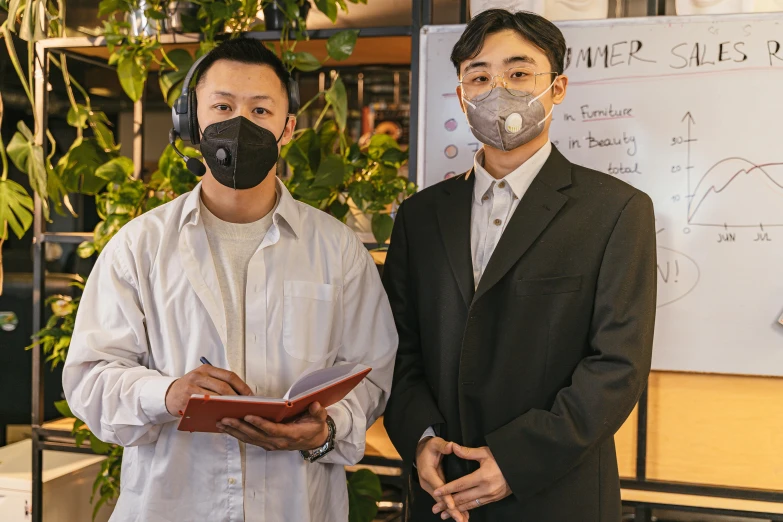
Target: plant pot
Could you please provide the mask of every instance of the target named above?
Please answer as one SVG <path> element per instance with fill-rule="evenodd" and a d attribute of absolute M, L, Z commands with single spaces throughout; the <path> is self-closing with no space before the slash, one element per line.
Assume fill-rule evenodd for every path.
<path fill-rule="evenodd" d="M 161 29 L 161 25 L 159 21 L 147 17 L 145 11 L 150 7 L 145 0 L 141 0 L 137 8 L 133 9 L 127 13 L 125 19 L 130 25 L 130 34 L 133 36 L 139 36 L 144 35 L 149 36 L 153 36 L 159 33 Z"/>
<path fill-rule="evenodd" d="M 343 193 L 349 207 L 349 211 L 346 217 L 345 223 L 350 229 L 354 231 L 361 241 L 366 244 L 375 244 L 376 240 L 372 230 L 372 215 L 365 213 L 356 206 L 352 199 L 348 197 L 347 193 Z M 393 216 L 394 205 L 389 205 L 386 210 Z"/>
<path fill-rule="evenodd" d="M 199 9 L 199 5 L 186 0 L 176 0 L 168 3 L 166 11 L 167 17 L 163 22 L 163 28 L 166 33 L 185 33 L 197 30 L 198 26 L 197 17 Z"/>
<path fill-rule="evenodd" d="M 299 10 L 299 14 L 300 18 L 306 22 L 307 18 L 307 17 L 312 6 L 312 5 L 309 1 L 305 1 L 300 7 Z"/>
<path fill-rule="evenodd" d="M 285 25 L 286 19 L 284 12 L 278 5 L 276 1 L 274 1 L 270 4 L 266 5 L 263 9 L 265 28 L 268 31 L 282 30 Z"/>
<path fill-rule="evenodd" d="M 349 210 L 345 223 L 348 227 L 352 229 L 363 243 L 370 244 L 375 243 L 375 239 L 372 231 L 371 216 L 361 211 L 355 204 L 352 199 L 348 198 L 347 199 Z"/>
<path fill-rule="evenodd" d="M 274 1 L 263 8 L 265 27 L 267 31 L 282 30 L 286 23 L 286 17 L 283 8 L 278 5 L 277 1 Z M 299 8 L 299 15 L 302 20 L 306 20 L 312 5 L 309 1 L 305 1 Z M 294 21 L 291 26 L 296 27 L 297 23 Z"/>

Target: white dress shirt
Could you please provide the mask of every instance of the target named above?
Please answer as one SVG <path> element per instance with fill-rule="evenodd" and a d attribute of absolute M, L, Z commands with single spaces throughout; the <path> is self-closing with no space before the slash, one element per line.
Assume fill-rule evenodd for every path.
<path fill-rule="evenodd" d="M 475 289 L 479 284 L 480 280 L 499 241 L 509 221 L 518 207 L 520 201 L 549 157 L 552 149 L 551 141 L 547 143 L 524 163 L 501 179 L 494 178 L 484 167 L 484 148 L 480 149 L 475 155 L 473 175 L 475 175 L 474 194 L 471 215 L 471 251 Z M 427 428 L 421 439 L 435 436 L 434 428 Z"/>
<path fill-rule="evenodd" d="M 474 284 L 476 288 L 507 225 L 522 198 L 550 155 L 553 146 L 548 142 L 524 163 L 501 179 L 494 178 L 484 167 L 484 148 L 480 149 L 475 155 L 474 164 L 475 185 L 471 217 L 471 249 L 474 279 Z"/>
<path fill-rule="evenodd" d="M 296 202 L 282 185 L 272 225 L 249 263 L 246 290 L 246 383 L 260 395 L 281 398 L 296 378 L 309 371 L 345 361 L 361 363 L 374 368 L 370 375 L 341 402 L 327 409 L 337 427 L 335 450 L 317 463 L 307 464 L 298 452 L 268 452 L 256 446 L 247 445 L 246 485 L 243 481 L 238 440 L 225 434 L 188 433 L 176 430 L 178 418 L 166 411 L 165 394 L 174 380 L 199 366 L 202 355 L 216 366 L 227 368 L 225 311 L 215 267 L 199 210 L 200 184 L 193 192 L 141 216 L 125 226 L 102 252 L 84 291 L 63 375 L 63 386 L 71 409 L 101 440 L 124 445 L 121 493 L 111 521 L 123 522 L 239 522 L 345 522 L 349 512 L 344 466 L 357 463 L 364 454 L 366 430 L 382 412 L 388 397 L 398 339 L 389 305 L 371 256 L 347 227 L 320 211 Z"/>

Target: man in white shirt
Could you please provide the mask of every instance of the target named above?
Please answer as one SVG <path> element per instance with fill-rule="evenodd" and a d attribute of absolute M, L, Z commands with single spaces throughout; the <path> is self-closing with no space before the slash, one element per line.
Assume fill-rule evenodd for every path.
<path fill-rule="evenodd" d="M 620 487 L 613 437 L 642 393 L 650 367 L 656 295 L 656 252 L 653 209 L 649 196 L 614 178 L 571 163 L 550 143 L 548 135 L 553 109 L 566 98 L 567 78 L 563 76 L 566 43 L 558 27 L 538 15 L 493 9 L 472 17 L 451 55 L 458 77 L 457 93 L 474 135 L 483 143 L 470 172 L 428 188 L 400 205 L 383 276 L 400 337 L 393 388 L 384 420 L 392 441 L 408 465 L 416 465 L 411 513 L 417 522 L 450 518 L 475 522 L 562 521 L 616 522 L 621 518 Z"/>
<path fill-rule="evenodd" d="M 153 522 L 194 521 L 345 522 L 349 512 L 344 466 L 357 463 L 364 454 L 366 429 L 381 415 L 388 397 L 397 339 L 390 308 L 371 257 L 352 232 L 327 214 L 295 201 L 275 175 L 280 147 L 291 140 L 295 126 L 293 86 L 280 60 L 257 40 L 235 39 L 222 44 L 200 63 L 195 92 L 185 92 L 182 107 L 197 109 L 178 130 L 200 144 L 208 169 L 195 190 L 130 222 L 103 250 L 85 289 L 62 378 L 70 408 L 102 440 L 124 446 L 121 492 L 112 520 Z M 276 424 L 257 418 L 225 419 L 217 425 L 223 434 L 178 432 L 177 422 L 191 394 L 281 396 L 301 374 L 343 362 L 361 363 L 373 369 L 369 376 L 342 401 L 325 409 L 314 403 L 307 414 L 290 423 Z M 213 365 L 200 364 L 202 356 Z"/>

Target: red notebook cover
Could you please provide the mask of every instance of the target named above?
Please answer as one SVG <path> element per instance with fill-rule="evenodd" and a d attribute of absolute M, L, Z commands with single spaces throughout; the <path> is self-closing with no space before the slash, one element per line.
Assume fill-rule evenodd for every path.
<path fill-rule="evenodd" d="M 279 423 L 290 420 L 306 411 L 312 403 L 317 402 L 323 407 L 328 407 L 340 401 L 351 391 L 371 372 L 371 368 L 367 368 L 330 385 L 288 401 L 281 399 L 264 399 L 257 397 L 236 397 L 194 395 L 190 398 L 177 429 L 181 431 L 218 433 L 216 426 L 219 421 L 225 418 L 241 419 L 249 415 L 256 416 Z"/>

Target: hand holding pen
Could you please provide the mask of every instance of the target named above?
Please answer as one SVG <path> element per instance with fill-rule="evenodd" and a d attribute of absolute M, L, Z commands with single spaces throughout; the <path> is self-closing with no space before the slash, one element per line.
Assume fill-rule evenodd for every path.
<path fill-rule="evenodd" d="M 212 395 L 252 395 L 253 393 L 250 387 L 233 372 L 212 366 L 205 357 L 201 357 L 200 361 L 202 365 L 173 382 L 166 393 L 165 400 L 165 407 L 171 415 L 181 415 L 185 408 L 190 397 L 195 394 Z"/>

